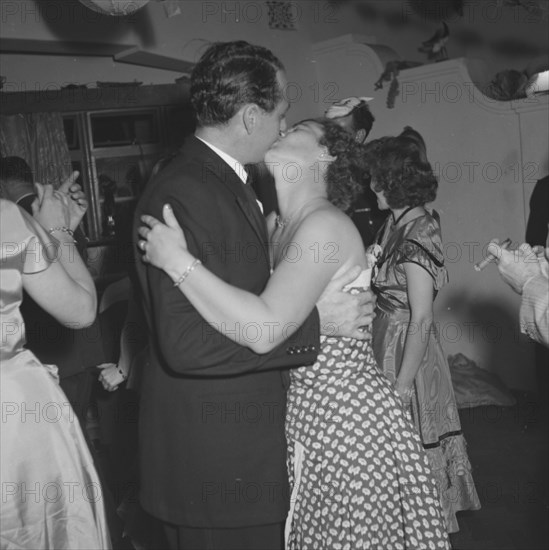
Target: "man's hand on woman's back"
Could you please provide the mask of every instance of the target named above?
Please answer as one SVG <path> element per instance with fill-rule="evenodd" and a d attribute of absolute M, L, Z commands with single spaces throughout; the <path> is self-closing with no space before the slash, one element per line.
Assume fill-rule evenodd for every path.
<path fill-rule="evenodd" d="M 349 293 L 343 289 L 352 283 L 359 275 L 362 269 L 359 265 L 350 269 L 332 280 L 326 288 L 316 304 L 319 313 L 321 334 L 328 336 L 337 336 L 350 337 L 363 340 L 372 338 L 369 328 L 374 320 L 375 297 L 371 290 L 357 293 Z"/>

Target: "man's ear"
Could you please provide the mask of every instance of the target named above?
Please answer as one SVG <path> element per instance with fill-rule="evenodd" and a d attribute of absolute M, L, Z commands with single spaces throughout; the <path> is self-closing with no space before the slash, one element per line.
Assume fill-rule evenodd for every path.
<path fill-rule="evenodd" d="M 259 107 L 254 103 L 245 105 L 242 111 L 242 118 L 247 134 L 249 135 L 253 134 L 254 131 L 259 123 L 260 111 Z"/>

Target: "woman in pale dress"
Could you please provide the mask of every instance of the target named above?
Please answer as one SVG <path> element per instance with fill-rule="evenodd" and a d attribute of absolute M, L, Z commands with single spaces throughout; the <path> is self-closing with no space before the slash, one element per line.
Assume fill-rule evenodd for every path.
<path fill-rule="evenodd" d="M 70 197 L 47 186 L 38 186 L 38 198 L 33 207 L 36 220 L 12 202 L 0 198 L 1 249 L 0 308 L 2 315 L 2 340 L 0 346 L 0 392 L 3 415 L 0 446 L 0 468 L 3 494 L 0 518 L 0 548 L 7 550 L 15 549 L 90 550 L 110 548 L 100 484 L 78 420 L 58 383 L 56 366 L 43 364 L 25 347 L 25 331 L 20 311 L 23 289 L 42 307 L 66 326 L 86 327 L 94 321 L 96 309 L 96 295 L 93 282 L 75 247 L 72 231 L 78 224 L 85 210 L 72 203 Z"/>
<path fill-rule="evenodd" d="M 292 369 L 286 418 L 289 475 L 292 492 L 291 507 L 286 526 L 286 546 L 291 549 L 336 548 L 392 549 L 449 548 L 435 487 L 425 455 L 391 385 L 377 369 L 369 342 L 350 338 L 322 337 L 320 354 L 314 366 Z M 282 343 L 306 318 L 326 287 L 352 266 L 367 267 L 360 235 L 345 213 L 360 188 L 362 148 L 338 124 L 325 120 L 308 120 L 294 126 L 272 146 L 265 160 L 273 168 L 281 215 L 270 220 L 271 242 L 274 271 L 264 292 L 258 296 L 231 286 L 215 276 L 188 252 L 183 232 L 168 204 L 163 211 L 166 225 L 149 216 L 142 217 L 140 248 L 145 252 L 144 259 L 163 269 L 198 310 L 215 327 L 237 327 L 225 335 L 261 354 Z M 250 324 L 265 330 L 254 331 L 252 339 L 246 337 Z"/>

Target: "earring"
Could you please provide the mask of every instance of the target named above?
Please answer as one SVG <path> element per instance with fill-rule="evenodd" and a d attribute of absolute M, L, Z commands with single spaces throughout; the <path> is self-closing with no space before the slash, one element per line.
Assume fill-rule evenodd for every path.
<path fill-rule="evenodd" d="M 319 155 L 319 159 L 327 160 L 328 161 L 333 161 L 335 158 L 327 151 L 329 150 L 323 150 Z"/>

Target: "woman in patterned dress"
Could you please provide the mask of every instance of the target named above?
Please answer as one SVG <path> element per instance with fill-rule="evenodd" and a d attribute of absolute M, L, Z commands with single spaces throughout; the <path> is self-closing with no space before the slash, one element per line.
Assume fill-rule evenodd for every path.
<path fill-rule="evenodd" d="M 376 367 L 369 341 L 346 338 L 322 337 L 322 350 L 314 366 L 296 368 L 292 371 L 286 419 L 289 475 L 292 490 L 291 507 L 286 527 L 286 546 L 293 549 L 357 548 L 383 550 L 434 548 L 449 548 L 434 482 L 425 454 L 411 424 L 407 420 L 392 386 Z M 282 343 L 306 318 L 326 287 L 352 266 L 367 267 L 360 235 L 345 213 L 360 188 L 362 149 L 347 132 L 328 120 L 310 120 L 299 123 L 278 139 L 266 155 L 266 162 L 273 168 L 281 214 L 276 222 L 271 218 L 271 243 L 274 271 L 263 293 L 257 296 L 229 285 L 198 264 L 187 250 L 184 235 L 170 208 L 164 207 L 165 225 L 150 216 L 143 216 L 140 246 L 145 252 L 145 260 L 162 269 L 176 282 L 182 273 L 188 274 L 180 288 L 205 319 L 212 320 L 213 327 L 228 326 L 238 329 L 225 335 L 261 354 Z M 253 341 L 246 339 L 246 328 L 251 324 L 267 328 L 254 333 Z"/>
<path fill-rule="evenodd" d="M 433 302 L 438 291 L 449 280 L 444 264 L 441 234 L 438 214 L 425 209 L 424 204 L 435 199 L 438 184 L 427 159 L 425 144 L 420 134 L 408 126 L 399 137 L 376 140 L 369 144 L 367 157 L 371 179 L 371 188 L 376 193 L 380 209 L 390 209 L 391 213 L 378 233 L 377 242 L 383 249 L 377 267 L 377 272 L 372 285 L 377 297 L 376 315 L 373 325 L 373 348 L 378 365 L 390 380 L 412 417 L 428 456 L 437 481 L 448 532 L 455 532 L 459 530 L 455 513 L 460 510 L 475 510 L 480 508 L 460 423 L 447 360 L 438 339 L 433 320 Z"/>

